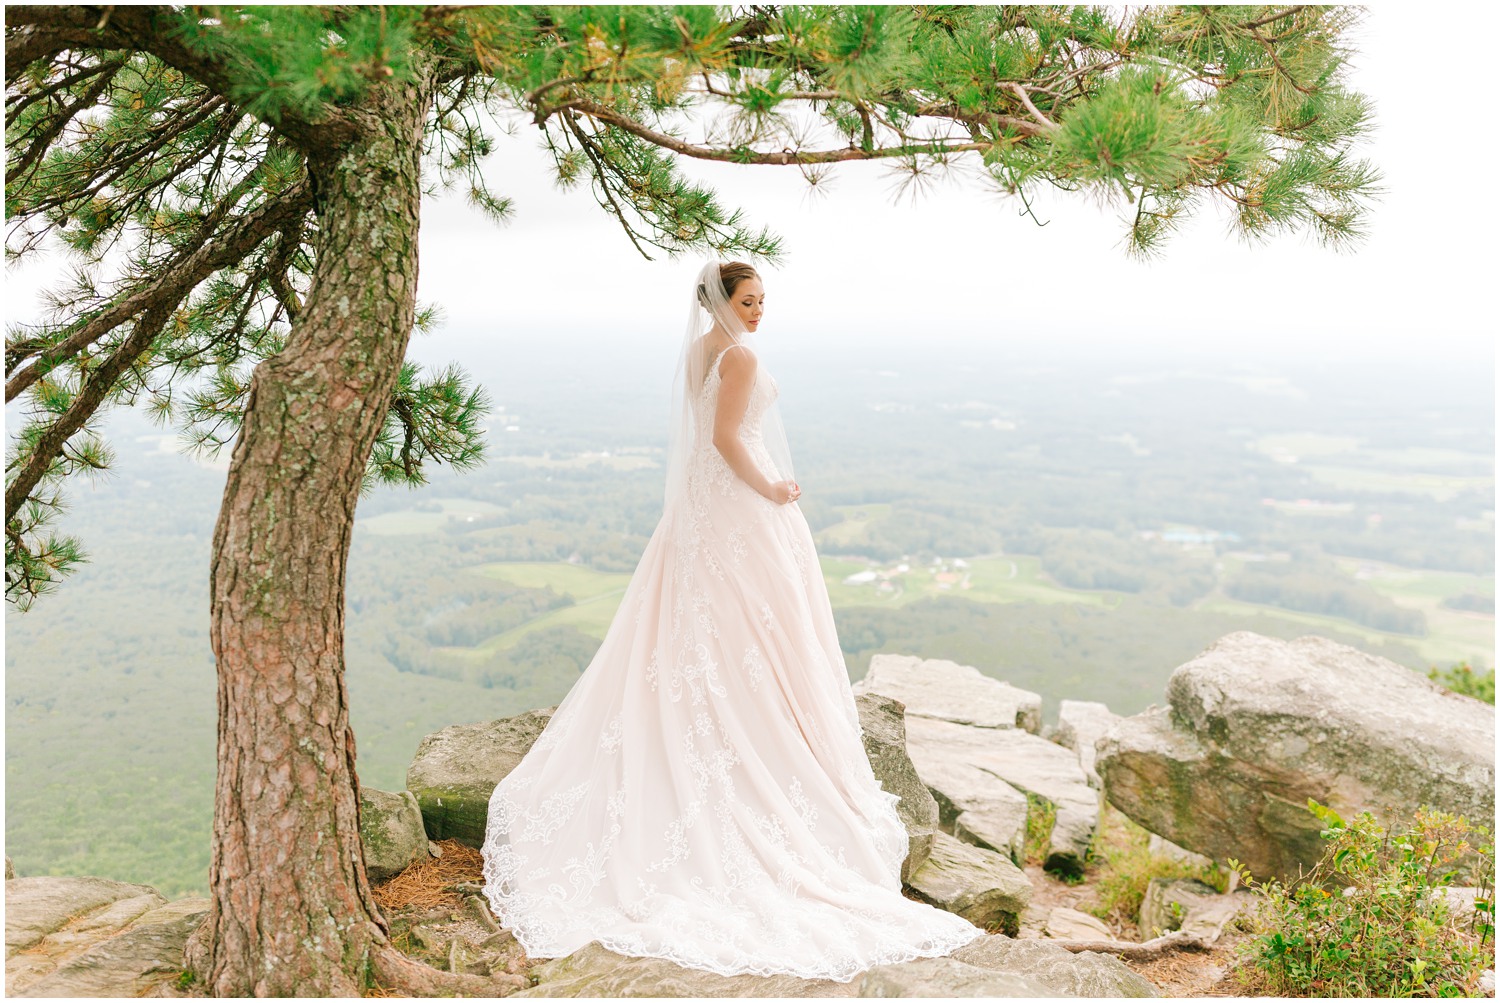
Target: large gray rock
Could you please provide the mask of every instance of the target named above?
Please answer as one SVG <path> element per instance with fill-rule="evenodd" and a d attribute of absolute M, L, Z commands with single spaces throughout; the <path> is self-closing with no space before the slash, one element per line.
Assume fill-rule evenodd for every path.
<path fill-rule="evenodd" d="M 1095 768 L 1096 752 L 1095 744 L 1120 717 L 1101 702 L 1065 699 L 1060 702 L 1058 727 L 1051 739 L 1063 746 L 1074 750 L 1077 754 L 1082 768 L 1090 784 L 1098 789 L 1103 784 Z"/>
<path fill-rule="evenodd" d="M 941 825 L 963 841 L 1007 855 L 1014 863 L 1023 864 L 1026 829 L 1029 804 L 1024 794 L 986 770 L 969 762 L 961 749 L 952 749 L 930 741 L 907 746 L 919 775 L 936 800 Z"/>
<path fill-rule="evenodd" d="M 117 917 L 117 927 L 167 900 L 149 886 L 93 877 L 58 877 L 36 876 L 10 879 L 5 884 L 5 928 L 7 960 L 18 952 L 36 947 L 43 939 L 68 927 L 75 929 L 79 926 L 97 927 L 107 911 L 106 923 Z"/>
<path fill-rule="evenodd" d="M 1074 752 L 1022 730 L 975 727 L 932 718 L 907 716 L 908 747 L 918 771 L 942 805 L 945 800 L 958 805 L 963 799 L 944 794 L 935 779 L 945 774 L 943 764 L 963 764 L 982 771 L 1017 790 L 1036 795 L 1055 806 L 1056 818 L 1044 867 L 1074 873 L 1080 872 L 1097 823 L 1101 800 L 1100 791 L 1090 787 Z M 991 788 L 997 799 L 1005 796 L 999 784 Z M 924 772 L 924 763 L 938 766 L 930 772 Z"/>
<path fill-rule="evenodd" d="M 1013 935 L 1017 931 L 1020 917 L 1031 897 L 1031 883 L 1025 873 L 1003 854 L 964 843 L 940 830 L 936 836 L 929 859 L 915 872 L 910 882 L 913 892 L 930 904 L 962 916 L 977 926 L 990 930 L 998 928 Z"/>
<path fill-rule="evenodd" d="M 854 694 L 879 693 L 899 700 L 905 705 L 907 715 L 929 717 L 987 728 L 1018 728 L 1034 733 L 1040 728 L 1041 700 L 1039 695 L 982 674 L 978 669 L 943 659 L 928 659 L 892 654 L 875 654 L 865 677 L 853 684 Z"/>
<path fill-rule="evenodd" d="M 1212 942 L 1218 939 L 1229 922 L 1252 907 L 1257 898 L 1253 891 L 1243 887 L 1225 895 L 1204 882 L 1189 878 L 1153 878 L 1149 882 L 1140 907 L 1138 923 L 1143 940 L 1178 930 Z"/>
<path fill-rule="evenodd" d="M 1118 940 L 1113 932 L 1103 921 L 1092 915 L 1070 907 L 1056 906 L 1048 910 L 1043 927 L 1046 936 L 1056 939 L 1099 940 Z"/>
<path fill-rule="evenodd" d="M 13 879 L 6 882 L 6 995 L 24 997 L 132 997 L 141 995 L 181 971 L 187 937 L 208 911 L 207 899 L 185 899 L 169 903 L 151 887 L 88 877 L 39 877 Z"/>
<path fill-rule="evenodd" d="M 407 789 L 416 797 L 429 837 L 435 840 L 451 838 L 478 849 L 483 843 L 490 797 L 496 785 L 516 767 L 551 719 L 555 706 L 485 723 L 450 726 L 423 738 L 407 771 Z"/>
<path fill-rule="evenodd" d="M 1154 985 L 1112 954 L 1087 951 L 1076 953 L 1058 945 L 1039 940 L 1016 940 L 996 934 L 976 939 L 954 951 L 949 958 L 983 968 L 1020 974 L 1049 988 L 1047 995 L 1073 997 L 1156 997 L 1161 995 Z"/>
<path fill-rule="evenodd" d="M 909 851 L 902 864 L 901 881 L 909 882 L 913 873 L 926 861 L 939 828 L 938 805 L 918 774 L 908 754 L 903 705 L 894 698 L 871 693 L 857 696 L 855 702 L 862 731 L 864 748 L 875 775 L 885 790 L 898 795 L 897 811 L 909 834 Z"/>
<path fill-rule="evenodd" d="M 511 995 L 521 997 L 574 998 L 659 997 L 680 998 L 779 997 L 853 997 L 852 983 L 829 980 L 807 980 L 788 975 L 741 974 L 730 976 L 684 967 L 663 959 L 625 956 L 608 950 L 595 941 L 565 957 L 544 962 L 531 968 L 528 974 L 540 981 L 535 987 Z"/>
<path fill-rule="evenodd" d="M 1099 742 L 1098 766 L 1110 801 L 1145 828 L 1215 860 L 1237 857 L 1256 877 L 1292 879 L 1322 856 L 1321 822 L 1305 808 L 1310 797 L 1351 818 L 1366 808 L 1386 825 L 1405 825 L 1420 804 L 1482 820 L 1494 817 L 1495 708 L 1453 692 L 1396 663 L 1312 634 L 1287 642 L 1244 630 L 1227 634 L 1171 674 L 1167 689 L 1168 706 L 1119 720 Z"/>
<path fill-rule="evenodd" d="M 400 873 L 411 865 L 428 858 L 428 840 L 421 811 L 415 796 L 409 791 L 394 793 L 361 786 L 361 815 L 360 826 L 367 875 L 372 882 L 382 882 Z"/>
<path fill-rule="evenodd" d="M 945 957 L 915 959 L 897 964 L 876 966 L 859 976 L 858 996 L 862 998 L 974 998 L 1043 998 L 1063 995 L 1050 991 L 1049 987 L 1024 975 L 983 968 Z"/>

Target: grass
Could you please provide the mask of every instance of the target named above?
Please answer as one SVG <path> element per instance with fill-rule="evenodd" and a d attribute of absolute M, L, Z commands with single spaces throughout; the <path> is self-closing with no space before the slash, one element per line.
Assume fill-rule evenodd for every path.
<path fill-rule="evenodd" d="M 1040 865 L 1045 861 L 1050 849 L 1050 838 L 1056 822 L 1056 806 L 1050 801 L 1029 791 L 1025 793 L 1028 804 L 1026 831 L 1024 842 L 1024 859 L 1029 863 Z"/>
<path fill-rule="evenodd" d="M 1118 925 L 1133 926 L 1137 924 L 1142 901 L 1150 881 L 1155 878 L 1197 878 L 1223 892 L 1227 890 L 1228 874 L 1216 867 L 1205 867 L 1149 852 L 1150 833 L 1106 801 L 1090 849 L 1088 862 L 1095 870 L 1089 877 L 1095 886 L 1096 902 L 1089 910 L 1096 917 Z M 1142 931 L 1142 939 L 1149 939 L 1149 931 Z"/>

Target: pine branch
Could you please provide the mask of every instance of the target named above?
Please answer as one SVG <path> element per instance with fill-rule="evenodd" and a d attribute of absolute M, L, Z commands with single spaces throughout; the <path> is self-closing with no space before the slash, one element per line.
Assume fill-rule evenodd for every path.
<path fill-rule="evenodd" d="M 168 274 L 145 304 L 133 331 L 106 360 L 94 367 L 84 387 L 67 410 L 39 438 L 21 470 L 6 488 L 6 521 L 10 521 L 44 475 L 66 441 L 86 423 L 113 388 L 116 378 L 145 351 L 180 302 L 203 277 L 244 257 L 247 252 L 283 226 L 311 210 L 310 190 L 305 182 L 265 203 L 238 221 L 219 241 L 197 248 L 180 270 Z M 32 382 L 40 375 L 35 364 L 27 369 Z"/>
<path fill-rule="evenodd" d="M 817 164 L 880 159 L 921 153 L 940 154 L 988 150 L 992 144 L 981 142 L 960 143 L 943 141 L 866 150 L 858 147 L 818 151 L 796 151 L 762 152 L 743 147 L 717 148 L 688 143 L 652 129 L 635 120 L 606 107 L 578 97 L 553 108 L 571 108 L 630 133 L 654 145 L 679 154 L 705 160 L 742 164 L 771 165 Z"/>
<path fill-rule="evenodd" d="M 82 47 L 94 50 L 121 50 L 145 52 L 194 79 L 215 94 L 231 98 L 241 90 L 244 76 L 239 67 L 187 45 L 184 33 L 198 29 L 196 15 L 162 6 L 27 5 L 6 7 L 6 26 L 27 27 L 46 32 L 67 32 L 89 41 L 77 43 Z M 302 149 L 309 151 L 342 148 L 355 140 L 364 126 L 357 115 L 325 102 L 317 118 L 305 118 L 283 108 L 267 114 L 268 123 Z"/>

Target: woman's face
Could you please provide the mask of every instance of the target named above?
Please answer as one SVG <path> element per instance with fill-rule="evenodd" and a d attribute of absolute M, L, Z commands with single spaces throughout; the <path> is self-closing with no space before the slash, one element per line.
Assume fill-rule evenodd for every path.
<path fill-rule="evenodd" d="M 762 283 L 758 278 L 750 277 L 739 282 L 729 302 L 736 315 L 748 331 L 755 332 L 762 316 L 764 307 L 764 292 Z"/>

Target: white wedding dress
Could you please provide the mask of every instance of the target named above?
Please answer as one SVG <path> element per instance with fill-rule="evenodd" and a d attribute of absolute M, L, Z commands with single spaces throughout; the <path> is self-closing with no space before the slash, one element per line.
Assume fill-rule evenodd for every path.
<path fill-rule="evenodd" d="M 710 442 L 721 355 L 711 362 L 700 394 L 698 444 L 689 464 L 687 498 L 668 508 L 651 537 L 603 643 L 533 746 L 492 794 L 483 849 L 485 893 L 497 917 L 533 958 L 564 956 L 594 940 L 623 955 L 656 957 L 719 974 L 784 974 L 845 982 L 871 966 L 950 952 L 984 933 L 968 920 L 903 896 L 899 876 L 909 837 L 894 808 L 899 797 L 882 789 L 870 766 L 810 529 L 797 504 L 772 503 L 735 474 Z M 768 477 L 776 470 L 760 436 L 760 417 L 779 392 L 773 378 L 760 367 L 739 436 Z"/>

